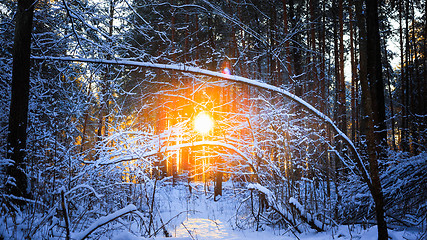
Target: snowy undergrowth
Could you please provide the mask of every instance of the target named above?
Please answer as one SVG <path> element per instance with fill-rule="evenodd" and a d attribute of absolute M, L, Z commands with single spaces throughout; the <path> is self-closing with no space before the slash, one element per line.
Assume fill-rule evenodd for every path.
<path fill-rule="evenodd" d="M 215 201 L 213 197 L 213 185 L 207 186 L 201 183 L 178 183 L 174 186 L 168 182 L 164 182 L 149 186 L 146 189 L 157 187 L 154 196 L 154 225 L 153 229 L 157 229 L 156 233 L 152 232 L 150 236 L 141 234 L 141 230 L 147 227 L 149 219 L 147 212 L 151 208 L 144 205 L 143 197 L 132 198 L 134 203 L 114 212 L 100 212 L 101 206 L 93 206 L 98 214 L 88 215 L 82 221 L 80 231 L 74 231 L 71 235 L 72 239 L 78 239 L 90 231 L 92 227 L 99 225 L 99 228 L 94 228 L 93 235 L 89 235 L 89 239 L 137 240 L 152 239 L 179 239 L 183 240 L 224 239 L 236 240 L 241 239 L 310 239 L 314 240 L 327 239 L 377 239 L 377 231 L 375 226 L 357 224 L 353 225 L 342 225 L 331 227 L 320 233 L 314 230 L 308 230 L 298 234 L 287 229 L 263 224 L 257 232 L 254 227 L 241 228 L 243 222 L 237 223 L 244 217 L 241 203 L 248 199 L 250 189 L 254 188 L 254 184 L 234 184 L 230 181 L 223 184 L 223 196 Z M 63 229 L 65 224 L 60 214 L 60 206 L 52 212 L 40 213 L 27 213 L 23 212 L 14 218 L 10 216 L 1 218 L 0 232 L 5 239 L 24 239 L 30 229 L 34 231 L 32 237 L 36 239 L 64 239 L 65 235 Z M 389 230 L 392 239 L 422 239 L 421 233 L 414 230 L 405 230 L 397 231 Z M 106 222 L 125 212 L 135 210 L 142 216 L 138 218 L 136 213 L 125 215 L 108 223 Z M 90 214 L 86 206 L 79 206 L 81 213 Z M 39 229 L 35 229 L 35 225 L 47 220 Z M 264 192 L 270 192 L 266 187 L 258 186 Z M 80 220 L 73 217 L 74 225 Z M 36 220 L 32 222 L 27 220 L 31 218 Z M 296 199 L 289 199 L 295 203 Z M 269 201 L 275 201 L 272 197 Z M 139 194 L 134 192 L 134 196 Z M 142 224 L 141 219 L 145 220 Z"/>
<path fill-rule="evenodd" d="M 207 185 L 200 183 L 189 183 L 183 178 L 178 179 L 174 185 L 171 177 L 160 180 L 146 179 L 138 183 L 123 183 L 123 175 L 113 175 L 118 167 L 106 168 L 104 172 L 93 170 L 93 178 L 86 176 L 90 181 L 81 178 L 81 183 L 65 191 L 69 213 L 71 235 L 72 239 L 82 239 L 87 235 L 89 239 L 115 239 L 119 240 L 136 239 L 220 239 L 336 239 L 376 239 L 377 232 L 371 221 L 346 223 L 330 224 L 321 217 L 321 210 L 315 211 L 304 203 L 299 196 L 282 199 L 272 184 L 262 185 L 258 183 L 223 182 L 223 196 L 214 201 L 214 187 L 212 182 Z M 65 219 L 59 195 L 61 188 L 52 194 L 50 203 L 38 198 L 29 204 L 27 208 L 18 213 L 0 216 L 0 239 L 23 239 L 29 236 L 33 239 L 65 239 Z M 389 165 L 388 172 L 401 177 L 395 180 L 405 184 L 390 184 L 402 187 L 390 189 L 385 183 L 386 195 L 394 189 L 394 193 L 398 191 L 402 194 L 411 190 L 410 186 L 417 184 L 412 180 L 418 177 L 418 183 L 422 184 L 426 154 L 406 159 L 400 158 Z M 410 228 L 401 225 L 389 224 L 391 239 L 423 239 L 425 232 L 414 227 Z M 300 234 L 290 224 L 274 223 L 278 212 L 295 221 Z M 416 202 L 421 206 L 418 212 L 407 212 L 405 216 L 413 215 L 416 222 L 425 221 L 420 214 L 424 210 L 425 202 L 417 202 L 423 199 L 421 194 Z M 303 221 L 299 218 L 290 218 L 288 204 L 293 204 L 308 221 Z M 315 231 L 307 222 L 317 218 L 325 223 L 322 233 Z M 267 205 L 262 213 L 257 215 L 261 208 L 260 200 L 261 192 L 265 197 Z M 388 215 L 399 215 L 401 211 L 396 208 L 388 211 Z M 309 187 L 307 192 L 314 188 L 301 183 L 299 187 Z M 369 211 L 365 211 L 365 218 L 370 219 Z M 357 206 L 363 204 L 356 201 Z M 86 168 L 93 168 L 88 164 Z M 303 188 L 300 192 L 306 192 Z"/>
<path fill-rule="evenodd" d="M 263 225 L 262 230 L 257 231 L 253 228 L 249 228 L 245 229 L 239 228 L 236 224 L 240 217 L 238 211 L 242 201 L 249 195 L 244 191 L 248 187 L 240 188 L 236 188 L 231 181 L 224 184 L 223 196 L 218 201 L 214 201 L 213 194 L 213 186 L 206 187 L 202 184 L 191 184 L 191 193 L 187 184 L 174 186 L 169 185 L 159 190 L 157 199 L 159 208 L 159 213 L 165 224 L 169 237 L 165 237 L 161 232 L 156 237 L 148 238 L 138 237 L 127 231 L 117 231 L 112 239 L 117 240 L 169 239 L 201 240 L 222 239 L 238 240 L 241 239 L 308 239 L 316 240 L 325 239 L 377 239 L 377 231 L 376 226 L 371 226 L 358 224 L 352 225 L 341 225 L 330 228 L 323 232 L 318 232 L 313 230 L 298 234 L 293 233 L 287 229 L 283 229 L 267 225 Z M 420 239 L 422 234 L 414 230 L 409 231 L 405 230 L 400 231 L 388 230 L 392 239 Z"/>

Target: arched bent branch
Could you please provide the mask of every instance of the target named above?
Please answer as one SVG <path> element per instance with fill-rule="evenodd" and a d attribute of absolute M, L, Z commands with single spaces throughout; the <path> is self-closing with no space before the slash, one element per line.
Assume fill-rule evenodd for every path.
<path fill-rule="evenodd" d="M 372 181 L 364 165 L 361 157 L 354 144 L 334 123 L 330 118 L 299 97 L 281 88 L 258 81 L 239 76 L 225 74 L 190 66 L 187 66 L 183 64 L 160 64 L 148 62 L 143 62 L 123 60 L 118 59 L 112 60 L 64 57 L 39 57 L 33 56 L 32 59 L 37 60 L 43 60 L 77 62 L 102 64 L 106 64 L 130 66 L 153 69 L 156 69 L 170 71 L 175 71 L 213 77 L 233 82 L 246 84 L 250 86 L 256 87 L 281 94 L 288 99 L 295 102 L 324 121 L 326 123 L 336 132 L 338 136 L 342 138 L 356 157 L 356 164 L 369 188 L 372 189 Z"/>

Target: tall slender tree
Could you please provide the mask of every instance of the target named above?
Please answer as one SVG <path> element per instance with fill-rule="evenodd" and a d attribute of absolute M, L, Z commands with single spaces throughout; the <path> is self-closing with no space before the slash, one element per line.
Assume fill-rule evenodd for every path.
<path fill-rule="evenodd" d="M 348 8 L 349 14 L 349 23 L 350 47 L 350 51 L 351 73 L 351 126 L 351 139 L 356 142 L 356 132 L 357 120 L 356 116 L 357 110 L 357 105 L 356 103 L 357 99 L 356 95 L 357 89 L 356 87 L 357 83 L 356 84 L 357 78 L 357 69 L 355 55 L 356 57 L 355 51 L 354 34 L 355 36 L 353 24 L 354 26 L 353 11 L 353 1 L 350 1 L 350 4 Z"/>
<path fill-rule="evenodd" d="M 339 64 L 335 66 L 338 70 L 337 78 L 338 106 L 338 122 L 339 126 L 344 133 L 348 132 L 347 131 L 346 105 L 346 95 L 345 91 L 346 89 L 345 85 L 344 64 L 344 16 L 343 18 L 344 11 L 343 4 L 343 0 L 339 0 L 339 11 L 338 9 L 339 27 Z"/>
<path fill-rule="evenodd" d="M 366 14 L 367 37 L 367 77 L 370 87 L 373 100 L 374 124 L 375 124 L 378 140 L 378 144 L 380 144 L 382 148 L 386 147 L 387 134 L 385 120 L 385 108 L 384 85 L 382 74 L 381 48 L 379 31 L 378 2 L 370 0 L 371 1 L 366 1 L 366 8 L 367 16 Z"/>
<path fill-rule="evenodd" d="M 381 69 L 374 68 L 368 64 L 381 68 L 381 57 L 379 52 L 379 56 L 372 56 L 378 53 L 373 51 L 380 51 L 379 46 L 379 38 L 377 0 L 367 1 L 366 10 L 366 24 L 365 21 L 365 16 L 363 16 L 362 5 L 363 0 L 360 0 L 356 2 L 356 10 L 360 34 L 360 79 L 362 91 L 362 100 L 364 115 L 368 116 L 362 119 L 363 125 L 366 129 L 365 130 L 369 163 L 369 170 L 371 181 L 369 187 L 375 203 L 376 216 L 378 227 L 378 239 L 383 240 L 388 239 L 387 225 L 384 216 L 384 199 L 379 174 L 378 159 L 381 155 L 382 150 L 378 144 L 379 137 L 377 136 L 378 132 L 375 128 L 378 120 L 374 116 L 379 103 L 373 104 L 377 97 L 371 89 L 373 79 L 382 81 L 375 78 L 381 77 Z M 369 46 L 369 44 L 378 44 L 375 46 Z"/>
<path fill-rule="evenodd" d="M 31 0 L 19 0 L 16 15 L 16 19 L 13 56 L 12 81 L 12 93 L 10 106 L 9 123 L 9 131 L 7 149 L 7 157 L 13 160 L 14 164 L 7 169 L 7 174 L 14 179 L 14 183 L 9 181 L 7 187 L 10 193 L 17 197 L 27 197 L 29 193 L 28 189 L 27 178 L 25 171 L 25 165 L 24 160 L 26 152 L 28 111 L 30 80 L 30 64 L 31 42 L 31 36 L 35 1 Z"/>

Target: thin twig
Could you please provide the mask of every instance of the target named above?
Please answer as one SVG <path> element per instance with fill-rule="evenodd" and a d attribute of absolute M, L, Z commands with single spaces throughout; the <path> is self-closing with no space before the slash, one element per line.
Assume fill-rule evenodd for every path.
<path fill-rule="evenodd" d="M 189 234 L 192 239 L 195 240 L 195 239 L 190 230 L 188 230 L 188 229 L 185 225 L 184 223 L 181 223 L 186 230 Z"/>
<path fill-rule="evenodd" d="M 69 17 L 71 22 L 72 30 L 74 34 L 76 37 L 77 42 L 81 49 L 84 55 L 85 57 L 86 55 L 86 53 L 82 45 L 81 44 L 79 36 L 76 31 L 74 22 L 74 18 L 72 16 L 70 12 L 70 10 L 66 2 L 66 0 L 63 0 L 64 6 L 66 9 L 67 14 Z"/>

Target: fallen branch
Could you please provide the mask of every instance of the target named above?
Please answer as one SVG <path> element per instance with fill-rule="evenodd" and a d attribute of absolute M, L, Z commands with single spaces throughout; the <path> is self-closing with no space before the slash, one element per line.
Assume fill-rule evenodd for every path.
<path fill-rule="evenodd" d="M 311 214 L 307 212 L 305 212 L 304 208 L 295 198 L 291 197 L 289 200 L 289 204 L 290 204 L 292 208 L 294 208 L 302 220 L 305 222 L 312 228 L 319 232 L 320 232 L 324 231 L 322 227 L 322 224 Z"/>
<path fill-rule="evenodd" d="M 259 198 L 263 199 L 264 202 L 259 204 L 265 204 L 265 206 L 264 207 L 274 211 L 277 214 L 294 229 L 299 233 L 303 233 L 298 228 L 294 222 L 292 220 L 292 216 L 291 216 L 286 212 L 278 206 L 277 207 L 276 201 L 272 192 L 266 188 L 257 183 L 255 184 L 250 184 L 248 185 L 248 189 L 252 191 L 257 191 L 258 193 Z M 260 214 L 261 210 L 261 208 L 259 212 Z M 291 232 L 295 235 L 293 231 Z"/>

